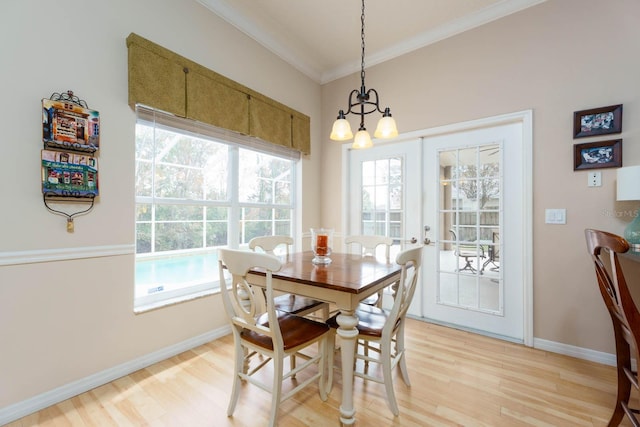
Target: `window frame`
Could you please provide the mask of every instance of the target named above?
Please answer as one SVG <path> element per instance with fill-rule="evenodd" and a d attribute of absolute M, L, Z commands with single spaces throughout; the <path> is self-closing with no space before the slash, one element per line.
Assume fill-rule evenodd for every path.
<path fill-rule="evenodd" d="M 215 254 L 219 247 L 244 248 L 248 242 L 241 243 L 241 214 L 244 208 L 272 209 L 271 223 L 278 222 L 273 216 L 278 209 L 290 209 L 290 228 L 292 237 L 296 240 L 300 207 L 298 199 L 299 189 L 300 153 L 294 150 L 206 124 L 182 118 L 144 106 L 136 105 L 136 129 L 139 124 L 151 126 L 189 136 L 221 143 L 228 146 L 227 196 L 225 200 L 195 200 L 171 197 L 160 199 L 154 196 L 155 188 L 152 183 L 152 195 L 138 196 L 136 183 L 135 194 L 135 263 L 138 268 L 138 262 L 183 256 L 194 256 Z M 199 248 L 142 253 L 137 254 L 137 232 L 139 223 L 156 223 L 153 214 L 150 220 L 139 221 L 137 216 L 139 204 L 148 204 L 154 207 L 161 204 L 206 206 L 211 207 L 224 207 L 228 209 L 227 220 L 227 240 L 225 245 L 207 247 L 204 240 L 205 232 L 203 229 L 203 247 Z M 290 161 L 290 200 L 288 204 L 269 202 L 240 202 L 240 153 L 241 149 L 248 150 Z M 141 312 L 219 292 L 219 279 L 216 271 L 211 281 L 200 282 L 172 290 L 157 291 L 152 293 L 136 296 L 138 284 L 134 276 L 134 312 Z M 137 165 L 138 160 L 136 147 L 135 160 Z M 203 218 L 205 229 L 207 219 Z"/>

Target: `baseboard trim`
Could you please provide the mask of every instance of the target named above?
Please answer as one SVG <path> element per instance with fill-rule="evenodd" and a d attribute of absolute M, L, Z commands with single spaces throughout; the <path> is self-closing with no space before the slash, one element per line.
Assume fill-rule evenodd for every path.
<path fill-rule="evenodd" d="M 35 412 L 105 384 L 156 363 L 224 336 L 231 332 L 230 327 L 227 325 L 143 356 L 54 389 L 12 405 L 0 409 L 0 425 L 4 425 Z"/>
<path fill-rule="evenodd" d="M 560 354 L 607 365 L 612 366 L 616 366 L 616 358 L 615 354 L 601 352 L 569 345 L 541 339 L 534 338 L 534 348 Z"/>
<path fill-rule="evenodd" d="M 594 362 L 611 366 L 616 366 L 616 355 L 614 354 L 596 351 L 588 349 L 551 341 L 537 338 L 533 339 L 533 348 L 573 357 Z M 417 320 L 441 325 L 474 333 L 520 344 L 524 344 L 522 340 L 517 340 L 507 337 L 487 333 L 483 331 L 470 328 L 466 328 L 444 322 L 440 322 L 430 319 L 426 319 L 407 315 Z"/>

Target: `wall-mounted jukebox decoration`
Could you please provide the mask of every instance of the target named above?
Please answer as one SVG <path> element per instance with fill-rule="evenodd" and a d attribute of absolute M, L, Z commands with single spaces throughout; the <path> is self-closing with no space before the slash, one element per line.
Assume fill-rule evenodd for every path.
<path fill-rule="evenodd" d="M 49 150 L 44 149 L 41 151 L 42 167 L 42 189 L 43 193 L 48 195 L 80 197 L 94 197 L 98 195 L 98 172 L 97 159 L 84 153 L 78 153 Z"/>
<path fill-rule="evenodd" d="M 98 195 L 98 164 L 96 156 L 100 141 L 100 127 L 99 112 L 89 109 L 86 102 L 73 95 L 72 90 L 65 93 L 55 93 L 48 99 L 42 99 L 42 124 L 44 148 L 41 153 L 43 202 L 49 211 L 67 218 L 67 232 L 74 232 L 74 217 L 87 213 L 93 208 L 95 199 Z"/>
<path fill-rule="evenodd" d="M 43 139 L 45 147 L 87 152 L 96 152 L 99 147 L 99 113 L 74 103 L 73 93 L 69 91 L 64 99 L 56 93 L 58 100 L 42 99 L 43 117 Z M 85 105 L 85 101 L 77 100 Z"/>

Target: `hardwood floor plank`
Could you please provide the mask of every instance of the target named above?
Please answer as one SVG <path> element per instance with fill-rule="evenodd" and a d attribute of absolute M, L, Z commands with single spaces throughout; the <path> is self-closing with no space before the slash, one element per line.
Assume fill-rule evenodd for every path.
<path fill-rule="evenodd" d="M 383 385 L 356 378 L 354 382 L 354 402 L 358 426 L 448 427 L 459 426 L 487 427 L 552 426 L 556 427 L 575 426 L 606 427 L 615 400 L 616 386 L 615 368 L 423 322 L 408 319 L 406 333 L 407 363 L 412 387 L 405 385 L 396 371 L 393 382 L 401 415 L 394 417 L 388 409 Z M 229 427 L 250 427 L 266 425 L 269 415 L 271 395 L 254 386 L 244 383 L 233 418 L 226 415 L 232 382 L 234 339 L 229 335 L 153 365 L 11 423 L 7 427 L 47 426 L 82 427 L 86 426 Z M 334 387 L 326 402 L 322 401 L 315 386 L 306 389 L 281 404 L 279 424 L 288 427 L 308 426 L 321 427 L 338 425 L 341 392 L 340 355 L 335 353 Z M 291 389 L 296 384 L 290 381 L 284 388 Z M 270 381 L 270 374 L 266 373 L 262 379 Z M 621 426 L 631 426 L 627 419 Z"/>

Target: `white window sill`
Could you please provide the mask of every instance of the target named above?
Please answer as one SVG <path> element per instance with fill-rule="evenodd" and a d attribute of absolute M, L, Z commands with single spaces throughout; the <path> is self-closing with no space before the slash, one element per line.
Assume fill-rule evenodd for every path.
<path fill-rule="evenodd" d="M 216 288 L 217 289 L 210 289 L 190 294 L 172 298 L 167 299 L 148 304 L 137 306 L 134 307 L 134 314 L 140 314 L 155 310 L 174 305 L 202 298 L 203 297 L 214 295 L 220 292 L 220 290 Z"/>

